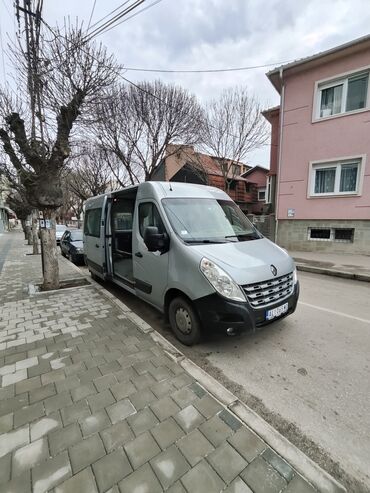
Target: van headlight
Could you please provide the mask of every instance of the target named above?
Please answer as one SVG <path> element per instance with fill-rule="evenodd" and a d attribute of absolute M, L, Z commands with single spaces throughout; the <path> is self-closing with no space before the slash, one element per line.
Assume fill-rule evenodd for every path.
<path fill-rule="evenodd" d="M 298 280 L 298 278 L 296 266 L 293 271 L 293 283 L 294 285 L 297 284 Z"/>
<path fill-rule="evenodd" d="M 217 292 L 226 298 L 231 299 L 237 301 L 245 301 L 245 296 L 240 288 L 227 273 L 213 262 L 206 258 L 203 258 L 200 263 L 200 270 Z"/>

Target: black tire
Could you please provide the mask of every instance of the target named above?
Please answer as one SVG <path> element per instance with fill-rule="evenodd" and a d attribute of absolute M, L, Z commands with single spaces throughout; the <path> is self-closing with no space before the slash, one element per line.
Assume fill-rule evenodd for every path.
<path fill-rule="evenodd" d="M 201 338 L 201 326 L 199 318 L 196 312 L 189 301 L 182 297 L 177 297 L 170 302 L 168 310 L 169 321 L 173 332 L 178 340 L 185 345 L 190 346 L 197 344 Z"/>
<path fill-rule="evenodd" d="M 62 249 L 61 247 L 61 255 L 64 257 L 66 257 L 66 255 Z"/>
<path fill-rule="evenodd" d="M 74 254 L 70 254 L 70 261 L 75 264 L 76 264 L 77 260 L 76 256 Z"/>

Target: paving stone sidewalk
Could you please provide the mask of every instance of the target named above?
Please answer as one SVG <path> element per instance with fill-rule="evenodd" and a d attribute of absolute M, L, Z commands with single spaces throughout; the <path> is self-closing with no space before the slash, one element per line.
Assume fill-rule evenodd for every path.
<path fill-rule="evenodd" d="M 254 433 L 237 419 L 176 363 L 115 304 L 93 285 L 30 296 L 27 288 L 30 281 L 40 278 L 40 258 L 24 255 L 32 248 L 24 245 L 23 236 L 17 233 L 0 236 L 0 258 L 3 262 L 0 280 L 0 492 L 111 493 L 155 493 L 165 491 L 172 493 L 312 493 L 316 490 Z M 61 264 L 62 277 L 76 277 L 76 273 L 63 258 Z"/>

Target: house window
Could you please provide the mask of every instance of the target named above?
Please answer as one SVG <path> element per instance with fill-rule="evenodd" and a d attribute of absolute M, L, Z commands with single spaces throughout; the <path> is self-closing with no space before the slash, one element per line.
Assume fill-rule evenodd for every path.
<path fill-rule="evenodd" d="M 330 241 L 346 243 L 353 243 L 354 239 L 355 228 L 330 228 L 316 227 L 314 228 L 308 228 L 308 240 L 315 241 Z"/>
<path fill-rule="evenodd" d="M 239 165 L 235 164 L 233 166 L 232 164 L 231 170 L 232 176 L 239 176 L 241 173 L 241 167 Z"/>
<path fill-rule="evenodd" d="M 356 231 L 352 228 L 338 228 L 334 229 L 334 239 L 335 241 L 346 242 L 353 242 L 354 236 L 354 231 Z"/>
<path fill-rule="evenodd" d="M 309 232 L 308 237 L 310 240 L 321 241 L 330 241 L 331 239 L 331 229 L 329 228 L 309 228 Z"/>
<path fill-rule="evenodd" d="M 266 195 L 266 188 L 262 188 L 258 189 L 258 201 L 265 201 Z"/>
<path fill-rule="evenodd" d="M 311 196 L 344 195 L 358 194 L 361 159 L 354 159 L 356 160 L 315 164 L 312 166 L 311 183 Z"/>
<path fill-rule="evenodd" d="M 319 118 L 323 118 L 342 113 L 354 111 L 367 107 L 367 100 L 369 73 L 370 72 L 366 71 L 327 83 L 320 84 L 318 87 L 319 94 L 317 116 Z"/>

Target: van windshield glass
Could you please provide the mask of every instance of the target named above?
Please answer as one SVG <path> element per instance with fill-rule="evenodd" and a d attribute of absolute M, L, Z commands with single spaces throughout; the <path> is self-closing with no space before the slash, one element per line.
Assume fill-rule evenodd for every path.
<path fill-rule="evenodd" d="M 260 234 L 234 202 L 226 200 L 207 199 L 197 198 L 175 198 L 171 199 L 163 199 L 164 208 L 171 224 L 176 233 L 187 243 L 215 243 L 231 241 L 246 241 L 258 239 L 262 237 Z"/>

